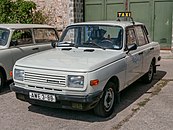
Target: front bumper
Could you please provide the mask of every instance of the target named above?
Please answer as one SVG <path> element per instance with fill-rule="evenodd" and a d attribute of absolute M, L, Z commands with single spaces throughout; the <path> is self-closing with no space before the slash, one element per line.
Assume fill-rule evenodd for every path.
<path fill-rule="evenodd" d="M 54 94 L 56 98 L 56 102 L 49 102 L 45 101 L 35 100 L 29 98 L 29 92 L 31 92 L 30 90 L 29 90 L 15 86 L 14 83 L 10 85 L 10 89 L 16 93 L 16 98 L 23 101 L 29 102 L 29 103 L 38 105 L 51 107 L 56 108 L 63 108 L 67 109 L 80 110 L 85 111 L 94 108 L 96 106 L 103 94 L 103 92 L 101 91 L 94 93 L 83 96 L 73 95 L 68 95 Z M 43 93 L 45 92 L 42 92 L 36 91 L 31 91 L 34 92 Z M 51 93 L 46 93 L 44 94 L 49 94 Z"/>

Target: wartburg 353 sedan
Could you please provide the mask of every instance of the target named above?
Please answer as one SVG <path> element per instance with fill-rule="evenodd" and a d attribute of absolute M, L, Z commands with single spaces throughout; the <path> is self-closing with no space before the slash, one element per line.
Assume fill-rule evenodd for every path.
<path fill-rule="evenodd" d="M 85 111 L 94 108 L 95 113 L 100 116 L 106 117 L 111 115 L 114 109 L 114 105 L 119 98 L 119 93 L 125 88 L 141 77 L 146 83 L 150 83 L 156 70 L 157 63 L 160 59 L 160 48 L 159 43 L 150 41 L 146 27 L 141 23 L 134 23 L 126 21 L 106 21 L 100 22 L 95 22 L 78 23 L 67 26 L 63 33 L 55 48 L 50 50 L 38 53 L 18 60 L 15 65 L 13 71 L 14 85 L 11 85 L 11 90 L 15 91 L 17 99 L 29 102 L 30 104 L 34 104 L 52 107 L 81 110 Z"/>
<path fill-rule="evenodd" d="M 51 43 L 54 39 L 54 41 L 58 39 L 58 36 L 56 31 L 53 27 L 45 25 L 29 24 L 0 24 L 0 89 L 3 87 L 6 81 L 12 79 L 12 73 L 13 67 L 16 61 L 21 58 L 30 54 L 31 54 L 52 48 Z"/>

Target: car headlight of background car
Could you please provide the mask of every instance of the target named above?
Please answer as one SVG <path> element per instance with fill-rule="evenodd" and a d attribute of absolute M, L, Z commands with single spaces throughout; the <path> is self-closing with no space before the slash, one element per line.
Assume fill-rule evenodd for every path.
<path fill-rule="evenodd" d="M 79 88 L 83 88 L 84 86 L 84 76 L 76 75 L 68 75 L 68 87 Z"/>
<path fill-rule="evenodd" d="M 14 79 L 17 80 L 23 81 L 24 79 L 24 70 L 16 69 L 14 69 Z"/>

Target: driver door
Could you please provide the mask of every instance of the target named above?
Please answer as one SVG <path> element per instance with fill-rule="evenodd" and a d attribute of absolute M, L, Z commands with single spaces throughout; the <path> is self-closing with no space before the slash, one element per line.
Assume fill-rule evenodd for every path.
<path fill-rule="evenodd" d="M 18 29 L 20 30 L 15 30 L 12 35 L 12 38 L 11 38 L 13 42 L 14 43 L 15 40 L 15 44 L 14 44 L 10 44 L 10 48 L 9 48 L 11 52 L 11 55 L 13 59 L 13 63 L 14 65 L 16 61 L 21 58 L 34 53 L 38 52 L 37 46 L 36 48 L 33 41 L 33 37 L 32 32 L 30 29 Z"/>
<path fill-rule="evenodd" d="M 142 60 L 143 56 L 142 58 L 143 51 L 142 53 L 139 47 L 137 49 L 129 52 L 126 57 L 127 68 L 126 73 L 126 84 L 127 86 L 134 82 L 136 80 L 141 76 L 142 70 Z M 135 43 L 136 44 L 138 45 L 136 36 L 134 26 L 127 28 L 126 31 L 126 46 L 128 46 Z"/>

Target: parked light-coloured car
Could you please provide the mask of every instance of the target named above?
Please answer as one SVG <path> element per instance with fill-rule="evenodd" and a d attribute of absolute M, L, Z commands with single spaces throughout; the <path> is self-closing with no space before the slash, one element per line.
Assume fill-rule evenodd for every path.
<path fill-rule="evenodd" d="M 128 86 L 138 79 L 142 77 L 146 83 L 150 83 L 156 70 L 157 63 L 160 59 L 160 45 L 156 42 L 151 42 L 144 24 L 135 22 L 136 23 L 121 21 L 101 21 L 94 22 L 78 23 L 68 26 L 64 31 L 55 49 L 50 50 L 30 56 L 24 58 L 17 61 L 14 67 L 13 73 L 14 79 L 14 85 L 11 86 L 11 90 L 15 91 L 17 98 L 21 100 L 26 101 L 32 104 L 45 105 L 51 107 L 56 107 L 79 110 L 88 110 L 94 108 L 95 113 L 105 117 L 110 115 L 113 111 L 114 105 L 119 99 L 119 93 Z"/>
<path fill-rule="evenodd" d="M 47 25 L 31 24 L 0 24 L 0 89 L 3 87 L 6 81 L 12 79 L 12 73 L 13 67 L 16 61 L 21 58 L 28 55 L 45 50 L 50 49 L 52 48 L 51 43 L 53 41 L 58 40 L 58 36 L 56 30 L 52 27 Z"/>

